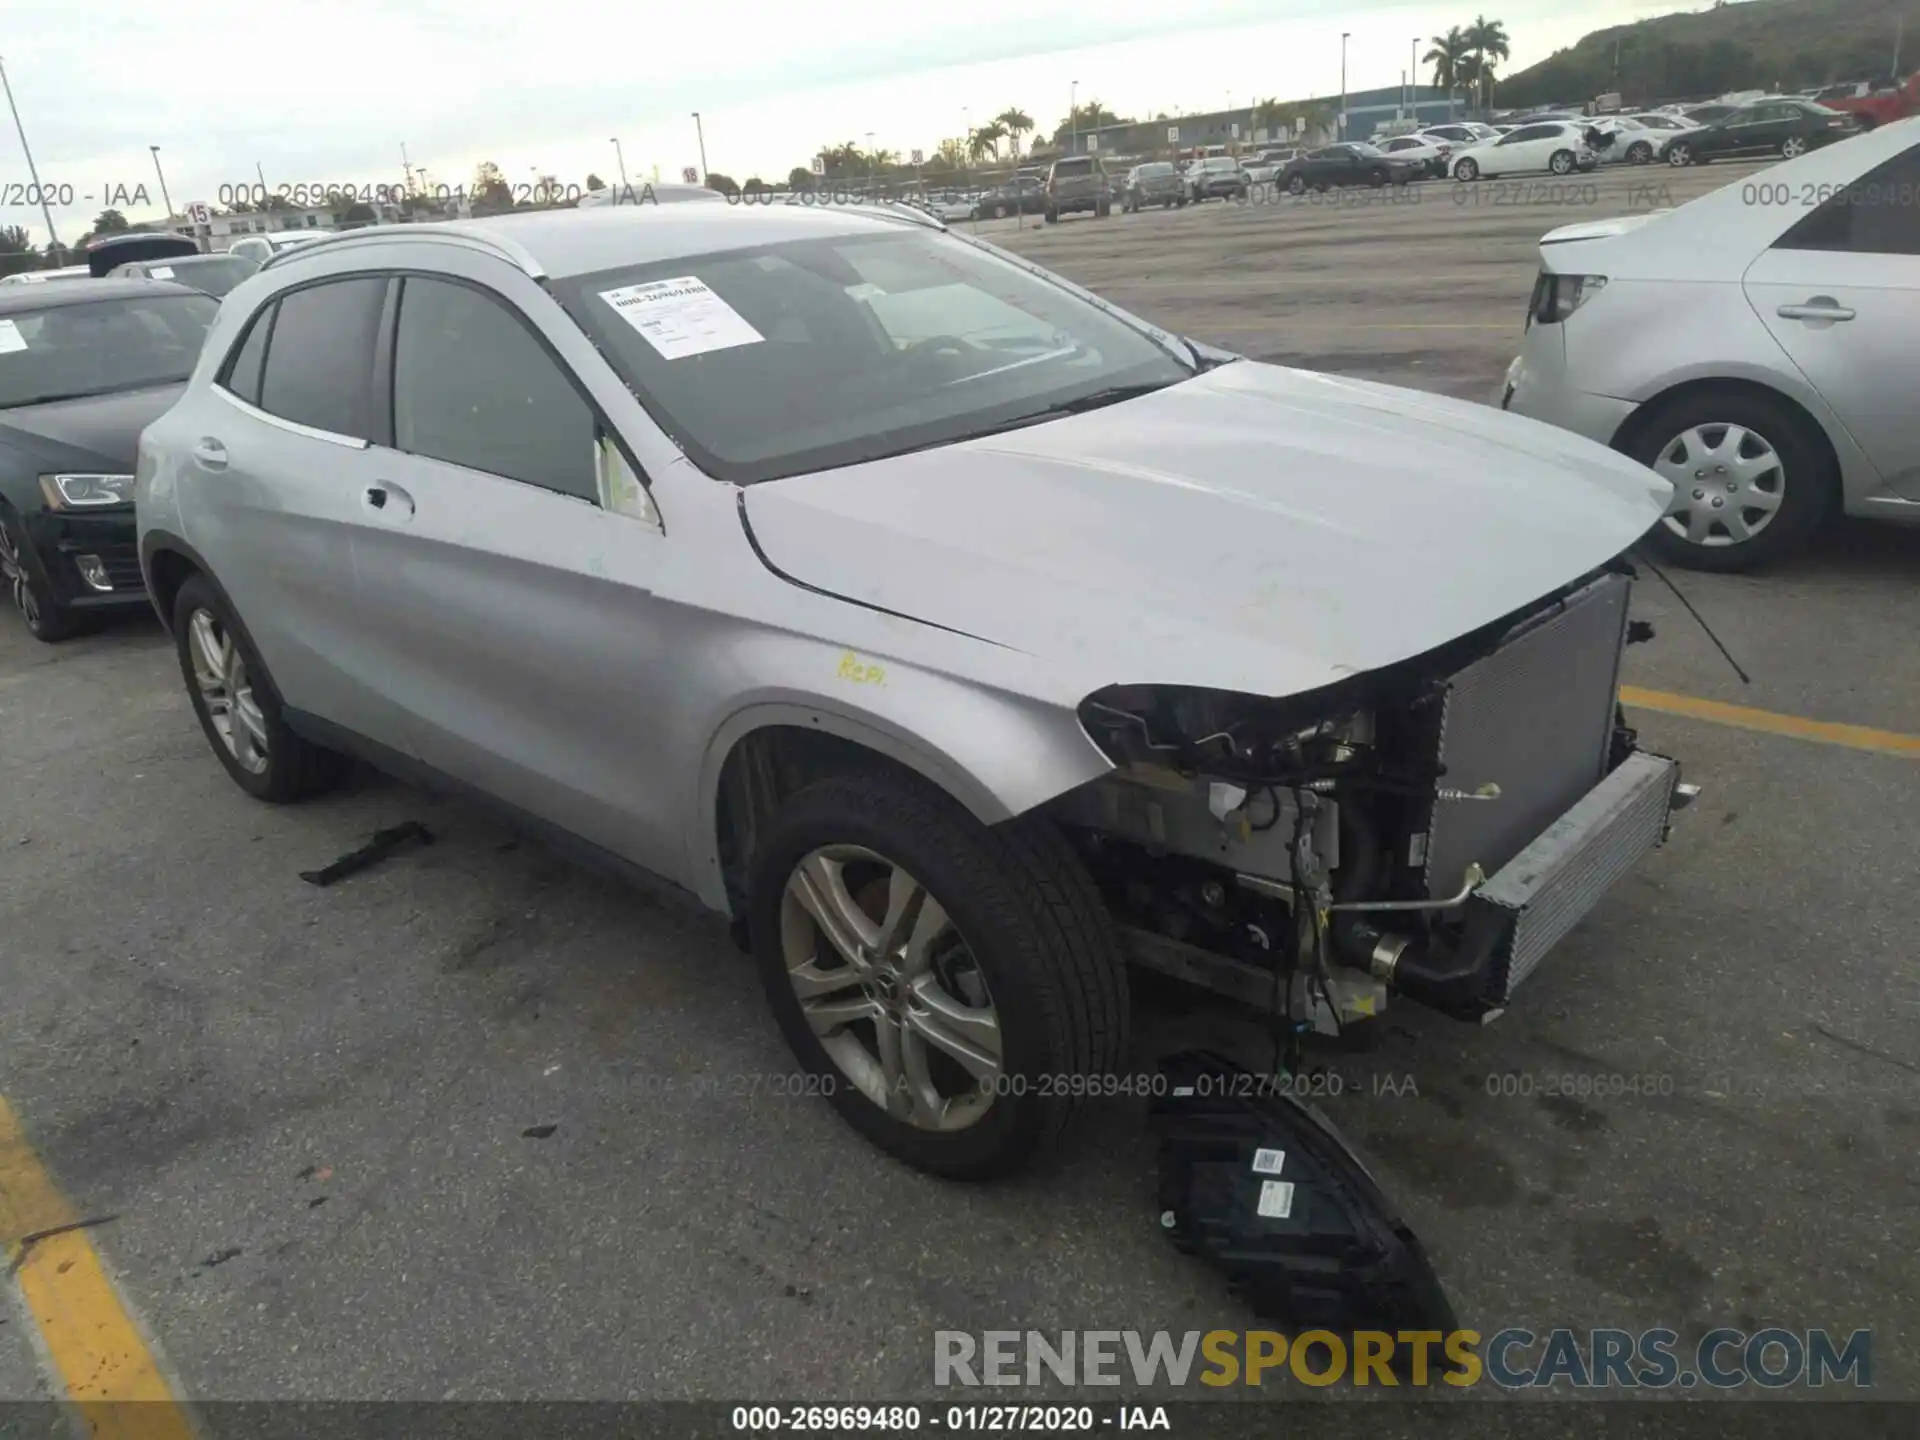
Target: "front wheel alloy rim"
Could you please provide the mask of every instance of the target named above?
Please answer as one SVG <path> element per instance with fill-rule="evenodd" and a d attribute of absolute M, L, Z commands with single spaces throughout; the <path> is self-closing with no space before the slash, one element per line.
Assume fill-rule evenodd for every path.
<path fill-rule="evenodd" d="M 7 585 L 13 602 L 30 629 L 38 627 L 40 619 L 39 604 L 23 557 L 16 546 L 10 529 L 6 522 L 0 520 L 0 579 Z"/>
<path fill-rule="evenodd" d="M 268 766 L 269 752 L 266 725 L 242 657 L 234 639 L 216 617 L 206 610 L 196 610 L 188 623 L 189 647 L 194 678 L 212 725 L 230 755 L 243 769 L 253 774 L 263 773 Z"/>
<path fill-rule="evenodd" d="M 829 845 L 812 851 L 791 871 L 781 905 L 781 945 L 787 976 L 806 1021 L 844 1077 L 891 1116 L 918 1129 L 949 1132 L 973 1126 L 991 1106 L 1002 1073 L 1003 1049 L 998 1016 L 981 970 L 944 908 L 908 871 L 874 851 L 852 845 Z"/>
<path fill-rule="evenodd" d="M 1691 427 L 1664 446 L 1653 468 L 1675 486 L 1674 502 L 1662 522 L 1671 533 L 1690 543 L 1708 548 L 1724 548 L 1748 542 L 1771 525 L 1785 499 L 1786 477 L 1783 462 L 1770 442 L 1754 431 L 1734 424 L 1707 424 Z"/>
<path fill-rule="evenodd" d="M 1795 158 L 1806 150 L 1806 141 L 1799 137 L 1791 137 L 1784 142 L 1782 149 L 1784 158 Z"/>

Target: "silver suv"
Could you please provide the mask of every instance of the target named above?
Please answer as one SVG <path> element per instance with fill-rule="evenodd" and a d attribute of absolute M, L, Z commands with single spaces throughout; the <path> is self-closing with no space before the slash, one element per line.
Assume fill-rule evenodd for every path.
<path fill-rule="evenodd" d="M 906 1160 L 944 1175 L 993 1175 L 1046 1152 L 1077 1099 L 1114 1091 L 1128 1048 L 1128 962 L 1197 979 L 1297 1027 L 1364 1027 L 1392 990 L 1463 1018 L 1484 1018 L 1666 827 L 1677 767 L 1635 748 L 1614 701 L 1630 578 L 1612 562 L 1666 511 L 1669 484 L 1603 446 L 1468 403 L 1284 370 L 1193 344 L 905 207 L 615 206 L 359 231 L 280 257 L 228 294 L 180 402 L 143 432 L 135 472 L 141 563 L 212 753 L 248 795 L 288 802 L 336 782 L 348 755 L 490 800 L 534 833 L 621 870 L 651 872 L 735 922 L 797 1061 L 852 1125 Z"/>

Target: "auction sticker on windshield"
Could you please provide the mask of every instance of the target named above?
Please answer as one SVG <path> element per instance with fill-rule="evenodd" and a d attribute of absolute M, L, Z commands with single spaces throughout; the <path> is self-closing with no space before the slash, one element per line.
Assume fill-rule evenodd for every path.
<path fill-rule="evenodd" d="M 622 287 L 599 294 L 665 358 L 675 359 L 764 341 L 764 337 L 698 277 L 690 276 Z"/>
<path fill-rule="evenodd" d="M 15 321 L 11 319 L 0 319 L 0 354 L 20 352 L 28 348 L 25 337 L 21 335 Z"/>

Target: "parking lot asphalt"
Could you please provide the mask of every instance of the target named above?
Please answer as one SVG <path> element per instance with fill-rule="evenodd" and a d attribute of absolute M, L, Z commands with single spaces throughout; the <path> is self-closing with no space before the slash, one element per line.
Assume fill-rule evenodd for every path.
<path fill-rule="evenodd" d="M 935 1330 L 1202 1329 L 1252 1324 L 1211 1273 L 1167 1247 L 1155 1223 L 1153 1154 L 1136 1100 L 1103 1104 L 1050 1170 L 993 1188 L 956 1188 L 907 1171 L 860 1142 L 819 1101 L 773 1093 L 791 1066 L 750 971 L 717 922 L 566 866 L 477 813 L 368 776 L 346 794 L 292 809 L 255 805 L 226 780 L 195 726 L 169 641 L 143 616 L 57 649 L 35 644 L 9 614 L 0 625 L 0 1094 L 77 1215 L 180 1395 L 209 1398 L 899 1398 L 930 1395 Z M 1429 1248 L 1467 1326 L 1872 1329 L 1876 1394 L 1920 1399 L 1920 1185 L 1920 913 L 1911 842 L 1920 760 L 1670 714 L 1672 695 L 1908 733 L 1920 728 L 1920 534 L 1846 526 L 1807 558 L 1764 577 L 1675 577 L 1754 679 L 1742 685 L 1672 596 L 1648 581 L 1635 601 L 1657 636 L 1629 652 L 1635 723 L 1706 792 L 1492 1026 L 1471 1028 L 1398 1006 L 1379 1051 L 1322 1056 L 1346 1081 L 1331 1107 Z M 1160 322 L 1255 356 L 1484 399 L 1514 349 L 1541 232 L 1559 223 L 1683 200 L 1744 171 L 1629 171 L 1461 201 L 1442 183 L 1410 198 L 1226 206 L 981 231 Z M 394 822 L 417 817 L 437 840 L 328 890 L 298 878 Z M 1226 1016 L 1150 989 L 1140 995 L 1142 1050 L 1194 1033 L 1264 1051 Z M 0 1397 L 46 1394 L 45 1340 L 21 1310 L 0 1308 Z M 1379 1435 L 1420 1432 L 1388 1412 Z"/>

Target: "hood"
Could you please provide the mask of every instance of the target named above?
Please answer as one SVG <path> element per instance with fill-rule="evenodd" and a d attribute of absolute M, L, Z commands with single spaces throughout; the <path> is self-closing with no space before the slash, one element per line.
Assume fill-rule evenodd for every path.
<path fill-rule="evenodd" d="M 133 473 L 140 432 L 169 409 L 185 388 L 183 383 L 162 386 L 0 411 L 0 445 L 30 457 L 37 466 L 95 470 L 105 473 Z"/>
<path fill-rule="evenodd" d="M 769 567 L 812 588 L 1033 654 L 1069 700 L 1108 683 L 1182 684 L 1287 696 L 1422 653 L 1523 607 L 1622 553 L 1664 513 L 1671 488 L 1648 469 L 1573 434 L 1477 404 L 1243 360 L 1131 402 L 917 454 L 747 487 L 740 508 Z"/>

